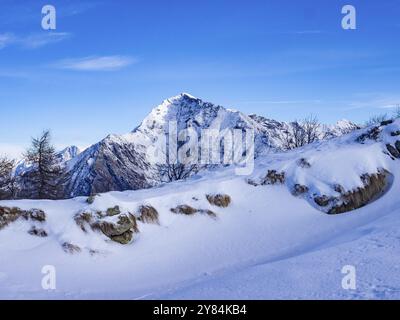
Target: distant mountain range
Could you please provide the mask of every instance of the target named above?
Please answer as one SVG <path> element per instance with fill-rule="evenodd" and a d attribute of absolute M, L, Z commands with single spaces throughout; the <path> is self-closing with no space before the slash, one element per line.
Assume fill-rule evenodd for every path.
<path fill-rule="evenodd" d="M 153 109 L 140 125 L 131 132 L 123 135 L 111 135 L 81 152 L 77 147 L 73 146 L 65 149 L 57 154 L 60 164 L 66 168 L 66 174 L 60 182 L 60 197 L 67 198 L 112 191 L 134 190 L 153 187 L 159 183 L 155 176 L 155 166 L 151 157 L 152 151 L 168 130 L 169 122 L 176 121 L 178 130 L 190 128 L 195 129 L 199 134 L 202 129 L 210 128 L 218 130 L 231 129 L 253 129 L 255 134 L 255 156 L 257 157 L 268 152 L 279 152 L 285 149 L 284 143 L 287 132 L 291 131 L 296 124 L 271 120 L 261 116 L 253 115 L 247 115 L 241 112 L 203 101 L 188 94 L 183 93 L 166 100 L 160 105 Z M 356 124 L 346 120 L 341 120 L 336 125 L 328 126 L 321 126 L 318 130 L 318 140 L 337 137 L 359 128 Z M 30 168 L 23 159 L 18 164 L 15 170 L 17 176 Z"/>

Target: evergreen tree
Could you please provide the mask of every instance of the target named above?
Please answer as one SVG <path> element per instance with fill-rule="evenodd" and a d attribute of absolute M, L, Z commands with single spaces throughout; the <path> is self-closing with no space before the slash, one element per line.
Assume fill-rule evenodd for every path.
<path fill-rule="evenodd" d="M 3 199 L 9 199 L 14 197 L 15 196 L 13 186 L 14 188 L 14 180 L 12 175 L 12 171 L 14 166 L 15 161 L 11 160 L 6 157 L 1 157 L 0 160 L 0 200 Z"/>
<path fill-rule="evenodd" d="M 57 198 L 58 189 L 57 186 L 59 179 L 62 174 L 61 168 L 57 165 L 55 148 L 51 145 L 51 136 L 49 131 L 44 131 L 40 137 L 36 138 L 32 138 L 31 146 L 26 152 L 25 156 L 32 166 L 32 170 L 30 170 L 26 173 L 25 177 L 31 190 L 30 197 L 40 199 L 52 199 Z"/>

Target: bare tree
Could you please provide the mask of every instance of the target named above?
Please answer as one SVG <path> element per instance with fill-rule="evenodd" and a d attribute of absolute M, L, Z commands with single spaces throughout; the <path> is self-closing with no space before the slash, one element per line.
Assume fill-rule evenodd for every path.
<path fill-rule="evenodd" d="M 296 148 L 301 147 L 305 145 L 307 140 L 306 136 L 306 132 L 302 124 L 295 120 L 296 121 L 290 123 L 288 129 L 284 131 L 283 140 L 282 138 L 283 145 L 286 150 L 290 150 Z"/>
<path fill-rule="evenodd" d="M 393 114 L 394 118 L 400 118 L 400 104 L 397 104 Z"/>
<path fill-rule="evenodd" d="M 7 158 L 8 157 L 1 157 L 0 160 L 0 199 L 7 199 L 14 198 L 15 194 L 15 180 L 12 172 L 14 167 L 15 161 Z"/>
<path fill-rule="evenodd" d="M 164 164 L 160 164 L 156 165 L 157 174 L 159 182 L 171 182 L 180 180 L 184 180 L 188 178 L 192 175 L 198 172 L 199 168 L 197 164 L 190 164 L 174 163 L 170 164 L 169 162 Z"/>
<path fill-rule="evenodd" d="M 27 181 L 27 185 L 30 185 L 31 193 L 30 197 L 34 198 L 43 199 L 49 198 L 49 199 L 57 197 L 57 182 L 62 174 L 62 169 L 58 166 L 56 154 L 55 150 L 51 143 L 51 136 L 49 131 L 44 131 L 40 137 L 32 139 L 31 147 L 27 151 L 25 155 L 28 162 L 32 164 L 33 169 L 24 173 L 24 177 Z"/>
<path fill-rule="evenodd" d="M 318 140 L 319 128 L 320 130 L 321 125 L 319 122 L 317 117 L 313 115 L 310 115 L 310 116 L 304 119 L 302 125 L 304 131 L 305 139 L 305 144 L 310 144 Z"/>
<path fill-rule="evenodd" d="M 382 114 L 378 115 L 375 115 L 370 118 L 365 124 L 367 126 L 378 125 L 385 121 L 389 119 L 389 116 L 386 114 Z"/>
<path fill-rule="evenodd" d="M 283 142 L 283 147 L 285 150 L 289 150 L 293 149 L 293 144 L 294 146 L 293 140 L 293 136 L 290 129 L 289 130 L 285 130 L 283 133 L 282 144 Z"/>
<path fill-rule="evenodd" d="M 294 148 L 298 148 L 304 146 L 306 143 L 306 134 L 304 128 L 297 120 L 292 123 L 292 128 L 293 138 Z"/>

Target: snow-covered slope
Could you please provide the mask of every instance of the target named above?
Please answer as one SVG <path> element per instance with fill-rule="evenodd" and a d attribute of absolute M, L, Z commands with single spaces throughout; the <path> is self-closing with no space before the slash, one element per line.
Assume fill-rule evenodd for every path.
<path fill-rule="evenodd" d="M 0 298 L 124 298 L 128 299 L 191 298 L 223 299 L 308 298 L 366 298 L 400 298 L 400 266 L 398 260 L 400 249 L 400 199 L 397 194 L 400 189 L 400 120 L 356 131 L 348 135 L 288 152 L 260 156 L 256 161 L 256 169 L 250 177 L 236 176 L 233 167 L 211 171 L 184 182 L 177 182 L 152 189 L 120 192 L 110 192 L 88 199 L 84 197 L 57 201 L 0 201 L 0 207 L 16 207 L 25 210 L 20 218 L 0 228 Z M 55 266 L 57 273 L 57 288 L 52 292 L 41 288 L 42 267 L 46 265 Z M 342 289 L 342 268 L 347 265 L 355 266 L 357 273 L 357 288 L 353 290 Z M 121 245 L 113 232 L 129 225 L 130 244 Z M 333 207 L 350 208 L 352 202 L 361 208 L 341 214 L 327 214 Z M 156 209 L 158 217 L 146 215 L 143 207 Z M 37 212 L 28 212 L 33 208 L 43 210 L 46 216 L 43 222 Z M 39 231 L 45 231 L 48 237 L 38 237 Z M 319 199 L 325 195 L 329 200 L 327 204 Z"/>
<path fill-rule="evenodd" d="M 118 136 L 111 135 L 83 152 L 69 163 L 68 167 L 70 168 L 67 178 L 65 198 L 111 191 L 135 190 L 154 186 L 160 183 L 154 174 L 154 155 L 160 152 L 162 142 L 168 132 L 171 122 L 176 122 L 178 131 L 189 128 L 195 129 L 199 137 L 202 129 L 214 129 L 222 132 L 226 129 L 249 129 L 254 130 L 255 138 L 255 153 L 256 157 L 267 154 L 271 151 L 278 151 L 284 149 L 283 142 L 286 133 L 294 124 L 275 121 L 253 115 L 248 116 L 238 111 L 203 101 L 188 94 L 183 93 L 179 95 L 166 100 L 159 106 L 153 109 L 137 128 L 130 133 Z M 320 131 L 320 139 L 327 137 L 332 138 L 350 131 L 342 131 L 358 128 L 354 124 L 342 122 L 335 126 L 327 127 Z"/>

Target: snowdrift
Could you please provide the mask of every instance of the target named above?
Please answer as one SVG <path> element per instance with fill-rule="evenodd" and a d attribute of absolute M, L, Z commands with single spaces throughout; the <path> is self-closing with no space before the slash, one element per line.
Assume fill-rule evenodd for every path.
<path fill-rule="evenodd" d="M 0 202 L 0 298 L 94 299 L 99 298 L 153 299 L 162 298 L 254 299 L 283 298 L 400 298 L 400 275 L 398 262 L 400 231 L 400 206 L 398 177 L 400 166 L 400 119 L 354 132 L 345 136 L 289 152 L 272 154 L 257 159 L 255 172 L 249 177 L 236 176 L 233 168 L 208 172 L 184 182 L 178 182 L 147 190 L 105 193 L 89 198 L 85 197 L 56 201 L 39 201 L 25 200 Z M 358 290 L 348 291 L 341 288 L 341 269 L 346 264 L 355 265 L 359 271 Z M 42 267 L 46 265 L 53 265 L 57 271 L 57 288 L 52 292 L 41 288 Z M 39 220 L 32 213 L 43 212 Z"/>

